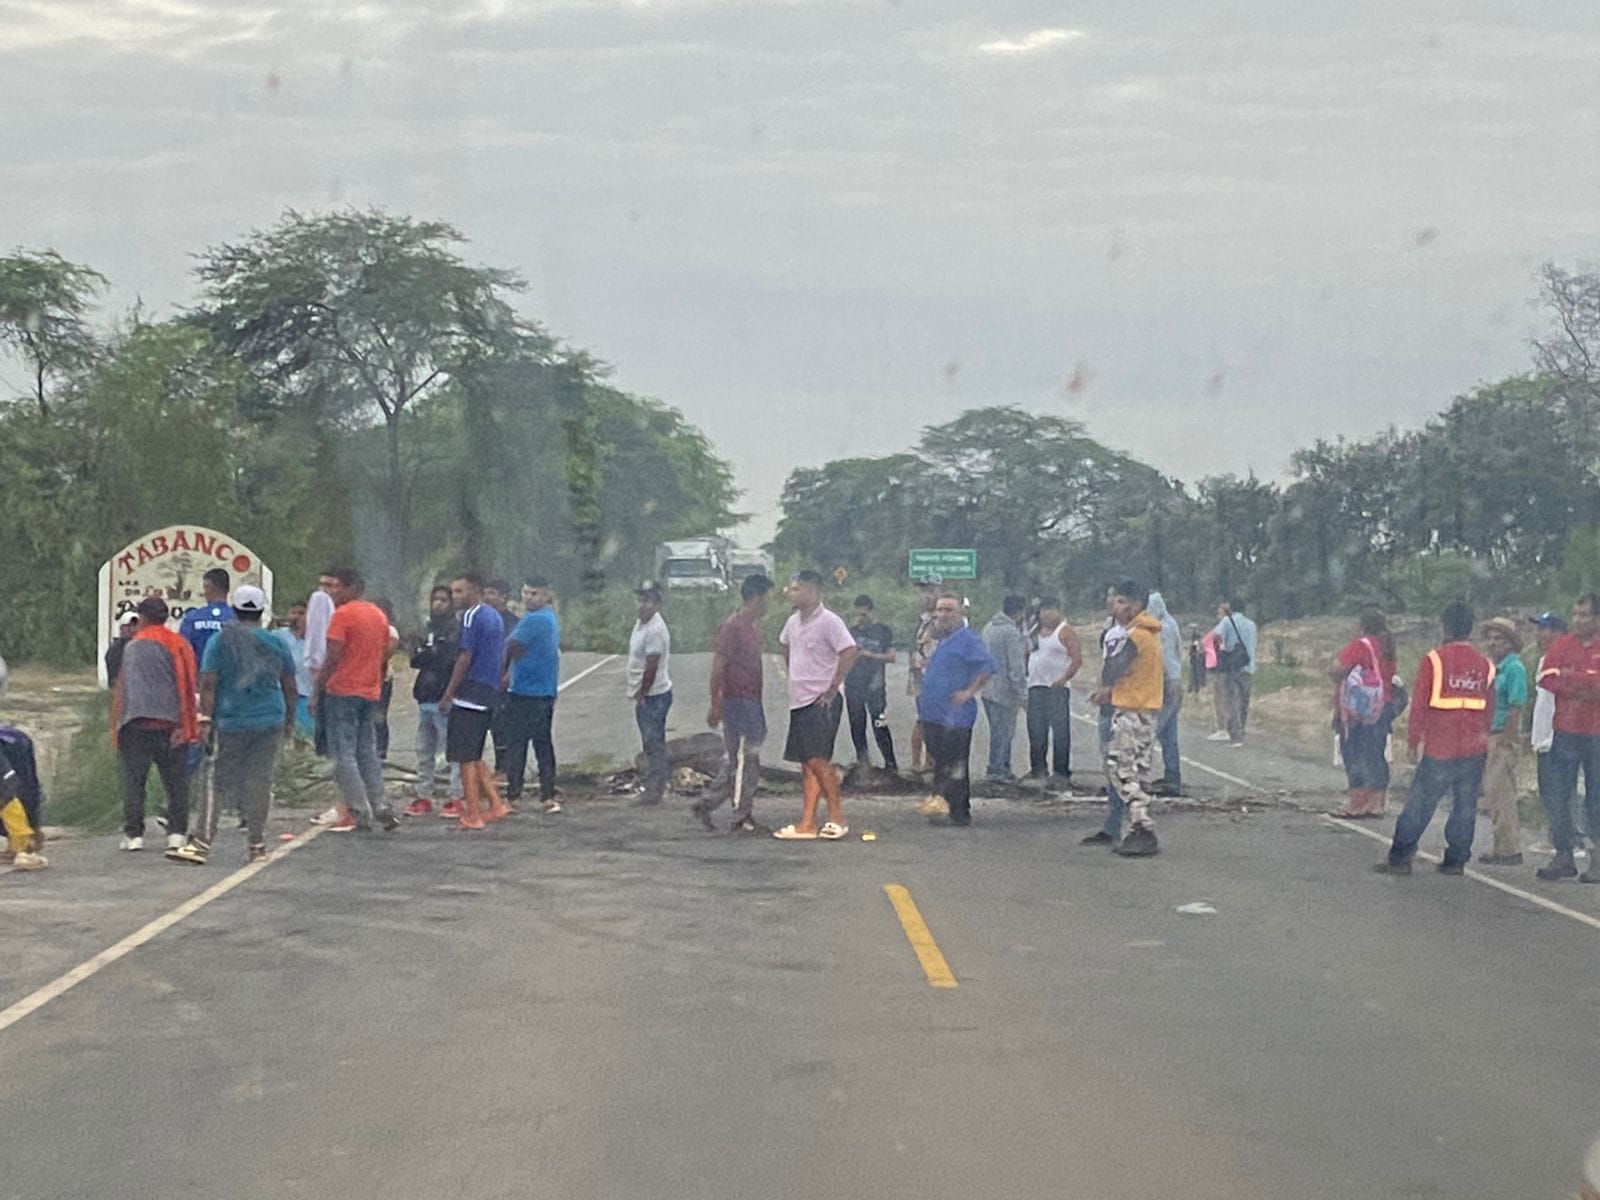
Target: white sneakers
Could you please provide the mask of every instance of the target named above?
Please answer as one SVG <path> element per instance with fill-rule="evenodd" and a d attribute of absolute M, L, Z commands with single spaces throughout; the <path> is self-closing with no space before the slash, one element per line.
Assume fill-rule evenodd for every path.
<path fill-rule="evenodd" d="M 169 833 L 166 838 L 166 849 L 170 851 L 176 849 L 183 847 L 187 842 L 187 836 L 183 834 Z"/>
<path fill-rule="evenodd" d="M 48 861 L 45 856 L 28 851 L 19 851 L 12 858 L 12 868 L 18 871 L 31 871 L 45 869 L 48 865 Z"/>
<path fill-rule="evenodd" d="M 143 837 L 130 837 L 125 835 L 121 838 L 119 849 L 123 851 L 142 851 L 143 847 Z"/>
<path fill-rule="evenodd" d="M 314 825 L 330 825 L 340 820 L 340 814 L 338 808 L 334 807 L 327 810 L 310 819 L 310 823 Z"/>
<path fill-rule="evenodd" d="M 1207 736 L 1206 740 L 1213 742 L 1225 742 L 1230 740 L 1230 735 L 1225 731 L 1219 730 Z"/>

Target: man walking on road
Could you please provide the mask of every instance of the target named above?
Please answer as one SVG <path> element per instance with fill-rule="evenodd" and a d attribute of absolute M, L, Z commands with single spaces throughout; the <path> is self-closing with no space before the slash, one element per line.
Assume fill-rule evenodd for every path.
<path fill-rule="evenodd" d="M 987 778 L 991 783 L 1014 783 L 1012 771 L 1012 749 L 1018 713 L 1028 699 L 1027 660 L 1029 644 L 1021 626 L 1027 607 L 1026 597 L 1008 594 L 1003 601 L 1001 611 L 994 615 L 984 630 L 982 639 L 995 664 L 991 677 L 983 692 L 983 706 L 989 727 L 989 748 Z"/>
<path fill-rule="evenodd" d="M 1555 853 L 1550 863 L 1536 873 L 1541 880 L 1559 880 L 1578 876 L 1574 858 L 1576 838 L 1571 809 L 1580 770 L 1583 774 L 1585 822 L 1590 839 L 1600 838 L 1600 610 L 1600 599 L 1591 593 L 1578 598 L 1572 612 L 1571 631 L 1554 640 L 1539 671 L 1538 686 L 1555 697 L 1551 762 L 1551 800 L 1547 808 L 1550 836 Z M 1600 883 L 1600 866 L 1595 865 L 1599 847 L 1591 850 L 1590 865 L 1579 878 L 1582 883 Z"/>
<path fill-rule="evenodd" d="M 200 667 L 200 722 L 203 732 L 215 731 L 214 788 L 198 798 L 186 843 L 167 852 L 168 859 L 204 866 L 215 841 L 220 811 L 237 811 L 245 819 L 248 862 L 266 857 L 265 830 L 275 765 L 283 738 L 293 730 L 298 691 L 293 658 L 283 640 L 261 626 L 267 602 L 261 588 L 243 584 L 235 591 L 231 606 L 234 617 L 208 643 Z"/>
<path fill-rule="evenodd" d="M 1183 638 L 1178 622 L 1170 613 L 1160 592 L 1151 592 L 1147 611 L 1161 624 L 1160 641 L 1163 658 L 1163 703 L 1157 725 L 1157 741 L 1162 753 L 1163 777 L 1157 786 L 1158 794 L 1171 797 L 1182 795 L 1181 758 L 1179 743 L 1179 718 L 1183 697 L 1182 669 L 1183 665 Z"/>
<path fill-rule="evenodd" d="M 1043 783 L 1066 787 L 1071 775 L 1071 694 L 1069 685 L 1082 666 L 1082 650 L 1075 630 L 1062 617 L 1058 600 L 1046 597 L 1039 602 L 1037 645 L 1027 662 L 1027 724 L 1031 777 Z"/>
<path fill-rule="evenodd" d="M 661 804 L 669 782 L 670 766 L 666 734 L 667 720 L 674 699 L 669 669 L 671 640 L 669 629 L 661 615 L 662 593 L 654 584 L 647 584 L 637 591 L 637 620 L 630 635 L 627 669 L 627 688 L 635 706 L 635 714 L 646 764 L 643 793 L 633 802 L 640 807 Z"/>
<path fill-rule="evenodd" d="M 1112 706 L 1111 737 L 1107 751 L 1106 770 L 1108 788 L 1124 806 L 1130 823 L 1129 833 L 1114 846 L 1115 852 L 1126 857 L 1148 857 L 1160 852 L 1148 809 L 1156 728 L 1163 701 L 1163 665 L 1159 623 L 1146 611 L 1148 592 L 1130 580 L 1114 587 L 1111 600 L 1114 628 L 1126 632 L 1113 652 L 1108 638 L 1108 654 L 1102 670 L 1101 686 L 1091 699 Z M 1115 840 L 1103 832 L 1086 840 L 1091 844 L 1109 843 Z"/>
<path fill-rule="evenodd" d="M 898 771 L 893 739 L 887 720 L 886 665 L 896 661 L 892 632 L 887 625 L 873 620 L 874 603 L 869 595 L 859 595 L 854 602 L 855 622 L 849 629 L 860 652 L 845 681 L 845 694 L 849 726 L 858 766 L 871 766 L 866 727 L 870 724 L 887 771 L 893 773 Z"/>
<path fill-rule="evenodd" d="M 1526 669 L 1520 658 L 1521 638 L 1513 622 L 1505 618 L 1494 618 L 1486 622 L 1483 635 L 1488 657 L 1495 667 L 1493 711 L 1483 785 L 1483 805 L 1493 823 L 1493 851 L 1478 858 L 1483 865 L 1515 866 L 1523 863 L 1519 815 L 1517 809 L 1517 769 L 1522 747 L 1522 715 L 1528 703 L 1528 682 Z"/>
<path fill-rule="evenodd" d="M 113 738 L 122 770 L 124 813 L 122 851 L 143 850 L 146 786 L 151 765 L 157 769 L 167 798 L 167 849 L 182 846 L 188 831 L 189 749 L 198 742 L 197 669 L 189 641 L 166 627 L 170 609 L 161 597 L 147 597 L 139 603 L 140 628 L 128 644 L 112 697 Z"/>
<path fill-rule="evenodd" d="M 848 834 L 839 793 L 839 779 L 831 761 L 841 716 L 841 687 L 859 652 L 844 621 L 821 603 L 822 577 L 814 571 L 804 570 L 794 576 L 789 591 L 793 610 L 780 636 L 787 664 L 790 713 L 785 759 L 802 765 L 803 805 L 800 821 L 777 830 L 775 838 L 839 840 Z M 829 818 L 819 829 L 815 821 L 819 801 L 825 798 Z"/>
<path fill-rule="evenodd" d="M 946 818 L 930 812 L 932 822 L 962 828 L 970 826 L 970 744 L 978 707 L 975 697 L 988 684 L 997 667 L 989 647 L 963 621 L 959 599 L 950 593 L 937 598 L 932 629 L 936 640 L 925 671 L 917 708 L 933 770 L 933 789 L 949 813 Z"/>
<path fill-rule="evenodd" d="M 426 629 L 410 657 L 410 665 L 416 671 L 412 691 L 418 710 L 416 799 L 403 811 L 406 816 L 426 816 L 432 813 L 439 753 L 444 749 L 449 716 L 438 708 L 454 668 L 458 647 L 458 619 L 454 610 L 452 594 L 449 585 L 437 585 L 431 589 Z M 458 818 L 462 790 L 459 765 L 448 764 L 448 794 L 443 803 L 445 807 L 454 806 Z"/>
<path fill-rule="evenodd" d="M 1446 850 L 1438 872 L 1460 876 L 1470 858 L 1494 707 L 1494 666 L 1469 643 L 1476 618 L 1470 606 L 1458 601 L 1444 609 L 1441 619 L 1445 642 L 1425 655 L 1415 678 L 1408 728 L 1409 758 L 1417 766 L 1408 795 L 1397 822 L 1387 860 L 1374 868 L 1381 873 L 1410 875 L 1416 848 L 1439 803 L 1448 792 L 1453 802 L 1445 827 Z"/>
<path fill-rule="evenodd" d="M 235 616 L 228 604 L 230 577 L 227 571 L 220 568 L 206 570 L 202 578 L 204 603 L 185 612 L 180 621 L 178 632 L 190 645 L 197 664 L 202 660 L 207 644 Z"/>
<path fill-rule="evenodd" d="M 382 767 L 377 751 L 375 720 L 382 689 L 384 663 L 393 648 L 389 620 L 377 606 L 359 598 L 363 586 L 358 574 L 347 568 L 335 568 L 323 576 L 334 585 L 328 592 L 336 608 L 326 632 L 326 656 L 314 682 L 316 702 L 324 728 L 335 781 L 346 813 L 329 826 L 329 832 L 368 831 L 374 819 L 391 832 L 399 822 L 384 797 Z"/>
<path fill-rule="evenodd" d="M 734 803 L 732 833 L 765 834 L 772 832 L 753 818 L 753 800 L 759 783 L 760 753 L 767 731 L 763 703 L 763 636 L 761 623 L 768 610 L 773 581 L 760 573 L 749 576 L 741 583 L 742 608 L 725 619 L 716 632 L 710 678 L 710 705 L 706 722 L 712 728 L 722 727 L 726 758 L 706 797 L 693 805 L 691 811 L 708 831 L 716 829 L 710 815 L 726 801 Z"/>
<path fill-rule="evenodd" d="M 1248 721 L 1254 672 L 1256 668 L 1258 631 L 1254 622 L 1245 614 L 1242 600 L 1235 599 L 1218 607 L 1219 621 L 1213 631 L 1218 643 L 1217 682 L 1222 691 L 1227 729 L 1211 735 L 1208 740 L 1227 740 L 1233 748 L 1241 748 Z"/>
<path fill-rule="evenodd" d="M 504 656 L 504 628 L 499 614 L 483 600 L 484 586 L 480 576 L 468 572 L 451 581 L 452 602 L 460 613 L 456 654 L 449 680 L 439 702 L 439 710 L 447 714 L 446 739 L 446 760 L 459 768 L 463 797 L 459 812 L 446 805 L 439 814 L 443 818 L 459 817 L 460 829 L 478 831 L 510 814 L 496 790 L 483 756 L 499 694 Z"/>
<path fill-rule="evenodd" d="M 537 762 L 540 796 L 545 814 L 559 813 L 562 807 L 556 797 L 556 763 L 552 733 L 559 683 L 559 626 L 551 605 L 550 583 L 541 577 L 529 577 L 521 592 L 525 612 L 507 639 L 505 647 L 506 669 L 502 682 L 506 706 L 504 726 L 506 741 L 506 800 L 514 808 L 520 803 L 530 742 Z"/>

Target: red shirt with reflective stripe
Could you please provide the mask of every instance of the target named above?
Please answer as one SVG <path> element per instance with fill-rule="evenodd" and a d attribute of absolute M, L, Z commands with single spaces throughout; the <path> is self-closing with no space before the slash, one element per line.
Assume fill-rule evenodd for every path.
<path fill-rule="evenodd" d="M 1413 750 L 1420 745 L 1425 756 L 1435 759 L 1459 759 L 1486 754 L 1494 706 L 1493 686 L 1494 668 L 1487 658 L 1466 642 L 1450 642 L 1422 657 L 1413 688 L 1407 741 Z M 1435 664 L 1443 669 L 1436 673 Z"/>
<path fill-rule="evenodd" d="M 1586 646 L 1574 634 L 1568 633 L 1557 639 L 1545 654 L 1537 684 L 1556 696 L 1554 730 L 1581 735 L 1600 735 L 1600 639 Z"/>

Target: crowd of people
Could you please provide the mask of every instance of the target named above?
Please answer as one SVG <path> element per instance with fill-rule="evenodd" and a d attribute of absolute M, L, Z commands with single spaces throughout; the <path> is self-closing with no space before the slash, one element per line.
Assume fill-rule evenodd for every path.
<path fill-rule="evenodd" d="M 167 601 L 147 596 L 124 621 L 106 656 L 114 740 L 123 781 L 123 851 L 144 848 L 147 782 L 153 769 L 164 793 L 165 856 L 195 866 L 209 861 L 223 811 L 237 815 L 251 862 L 263 858 L 273 770 L 286 739 L 300 739 L 330 760 L 339 803 L 316 819 L 334 832 L 395 831 L 402 817 L 438 816 L 479 831 L 521 808 L 531 750 L 543 811 L 561 813 L 553 730 L 560 685 L 560 627 L 549 582 L 529 577 L 513 614 L 508 583 L 468 572 L 432 589 L 424 628 L 409 648 L 417 713 L 416 784 L 400 810 L 383 780 L 392 662 L 400 641 L 389 605 L 368 599 L 354 570 L 331 569 L 277 631 L 265 628 L 266 596 L 214 569 L 203 578 L 204 600 L 170 630 Z M 899 772 L 885 671 L 905 651 L 916 718 L 910 732 L 910 771 L 932 777 L 920 811 L 947 828 L 971 825 L 971 743 L 981 709 L 989 731 L 985 780 L 1011 785 L 1015 726 L 1025 718 L 1029 777 L 1047 790 L 1072 787 L 1072 685 L 1086 661 L 1078 634 L 1055 599 L 1011 596 L 979 627 L 958 595 L 925 581 L 918 624 L 903 639 L 877 617 L 872 597 L 857 596 L 850 623 L 827 607 L 822 576 L 801 570 L 783 591 L 791 610 L 779 636 L 788 706 L 784 756 L 801 770 L 798 818 L 771 830 L 753 812 L 766 736 L 764 624 L 777 584 L 761 574 L 743 580 L 740 606 L 715 631 L 707 724 L 723 735 L 724 764 L 690 812 L 709 831 L 721 806 L 731 806 L 731 831 L 790 840 L 838 840 L 850 834 L 833 749 L 846 714 L 858 766 L 873 767 L 868 731 L 888 772 Z M 1392 727 L 1409 706 L 1406 743 L 1416 768 L 1382 872 L 1408 874 L 1422 834 L 1442 798 L 1452 799 L 1441 871 L 1458 874 L 1470 857 L 1479 803 L 1494 826 L 1490 866 L 1523 863 L 1516 777 L 1531 708 L 1531 745 L 1555 854 L 1538 878 L 1600 881 L 1593 863 L 1580 876 L 1574 854 L 1600 828 L 1600 604 L 1587 595 L 1574 605 L 1572 626 L 1548 611 L 1530 619 L 1542 653 L 1530 682 L 1517 623 L 1494 617 L 1477 630 L 1473 610 L 1458 602 L 1442 612 L 1443 641 L 1424 655 L 1409 693 L 1398 674 L 1396 642 L 1381 612 L 1362 611 L 1353 637 L 1332 662 L 1333 723 L 1348 784 L 1347 803 L 1331 815 L 1358 822 L 1386 814 Z M 1182 794 L 1178 717 L 1184 698 L 1184 636 L 1161 595 L 1127 580 L 1110 589 L 1099 637 L 1102 667 L 1087 700 L 1097 708 L 1106 823 L 1082 841 L 1134 858 L 1160 852 L 1149 809 L 1156 796 Z M 643 751 L 637 805 L 661 805 L 670 783 L 671 637 L 658 587 L 640 587 L 624 672 Z M 1239 747 L 1246 735 L 1258 630 L 1239 602 L 1228 602 L 1210 632 L 1188 631 L 1189 693 L 1210 685 L 1218 696 L 1215 738 Z M 15 726 L 0 726 L 0 811 L 14 868 L 40 869 L 39 788 L 31 743 Z M 1585 781 L 1582 828 L 1572 809 L 1580 773 Z"/>

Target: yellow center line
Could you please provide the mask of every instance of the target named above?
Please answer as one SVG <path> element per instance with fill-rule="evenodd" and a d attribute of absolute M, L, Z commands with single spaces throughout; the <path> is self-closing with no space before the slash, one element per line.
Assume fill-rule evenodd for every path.
<path fill-rule="evenodd" d="M 929 985 L 938 988 L 955 988 L 957 982 L 907 889 L 899 884 L 885 884 L 884 890 L 903 928 L 905 934 L 927 978 Z"/>

